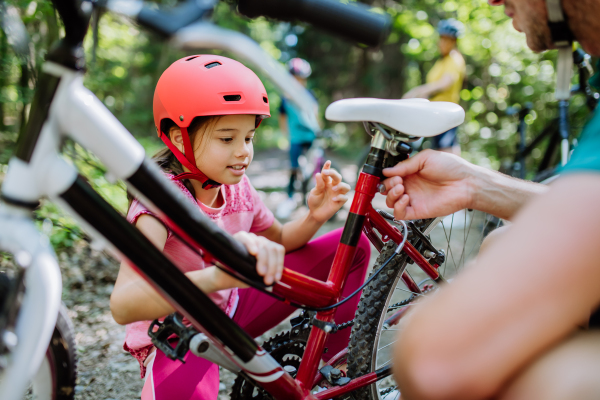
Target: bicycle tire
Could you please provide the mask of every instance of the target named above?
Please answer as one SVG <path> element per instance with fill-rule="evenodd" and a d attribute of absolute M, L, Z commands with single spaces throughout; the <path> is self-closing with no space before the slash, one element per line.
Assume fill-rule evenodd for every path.
<path fill-rule="evenodd" d="M 421 296 L 408 291 L 400 279 L 405 270 L 415 278 L 422 273 L 420 286 L 422 290 L 426 288 L 422 295 L 426 295 L 435 288 L 433 281 L 413 266 L 405 253 L 401 253 L 386 266 L 379 275 L 363 289 L 355 317 L 348 350 L 348 377 L 356 378 L 381 368 L 392 362 L 391 345 L 397 338 L 396 320 L 390 327 L 383 323 L 399 310 L 416 301 Z M 436 249 L 442 249 L 447 253 L 445 262 L 437 268 L 439 272 L 448 279 L 458 272 L 477 254 L 485 233 L 488 231 L 490 220 L 487 214 L 463 210 L 457 215 L 464 216 L 464 222 L 460 218 L 448 217 L 430 221 L 431 227 L 427 235 Z M 391 376 L 373 384 L 352 392 L 352 397 L 357 400 L 394 400 L 400 396 Z M 373 267 L 373 271 L 378 270 L 396 250 L 397 244 L 391 241 L 384 245 Z M 421 252 L 419 241 L 412 236 L 408 239 Z M 449 246 L 443 249 L 440 241 L 445 237 Z M 475 239 L 468 234 L 474 233 Z"/>
<path fill-rule="evenodd" d="M 358 307 L 355 316 L 355 322 L 352 329 L 348 351 L 348 376 L 354 378 L 364 375 L 372 371 L 374 352 L 375 338 L 382 329 L 385 313 L 391 299 L 390 293 L 395 287 L 402 273 L 407 265 L 407 255 L 403 253 L 389 263 L 374 280 L 363 289 Z M 394 252 L 397 245 L 390 241 L 384 246 L 375 263 L 372 271 L 377 271 Z M 374 384 L 355 390 L 352 394 L 355 399 L 378 399 L 373 392 L 378 387 Z"/>
<path fill-rule="evenodd" d="M 31 391 L 34 399 L 67 400 L 73 400 L 75 395 L 75 389 L 77 374 L 76 361 L 77 363 L 74 328 L 72 322 L 68 316 L 66 307 L 62 305 L 59 311 L 56 324 L 43 362 L 31 383 Z"/>

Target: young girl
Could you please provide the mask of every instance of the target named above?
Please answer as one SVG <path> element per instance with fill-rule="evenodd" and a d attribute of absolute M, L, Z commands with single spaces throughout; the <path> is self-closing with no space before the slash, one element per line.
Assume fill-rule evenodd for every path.
<path fill-rule="evenodd" d="M 257 259 L 257 271 L 268 285 L 280 279 L 283 266 L 322 280 L 327 278 L 341 234 L 341 228 L 308 243 L 317 230 L 348 200 L 346 195 L 350 188 L 328 162 L 316 177 L 317 183 L 308 200 L 309 212 L 303 217 L 282 226 L 265 206 L 244 173 L 253 159 L 253 136 L 262 119 L 270 116 L 268 96 L 262 83 L 254 73 L 237 61 L 215 55 L 195 55 L 178 60 L 163 73 L 156 87 L 154 98 L 154 115 L 157 133 L 168 147 L 155 156 L 168 177 L 207 215 L 219 226 L 241 241 Z M 171 360 L 153 347 L 147 333 L 151 320 L 163 317 L 175 311 L 149 284 L 124 262 L 121 266 L 111 299 L 111 309 L 116 322 L 127 325 L 124 348 L 140 361 L 142 378 L 146 378 L 141 399 L 194 399 L 217 400 L 219 386 L 218 366 L 188 352 L 185 364 Z M 134 199 L 126 217 L 185 272 L 187 276 L 245 330 L 255 338 L 284 320 L 295 309 L 252 288 L 236 289 L 241 283 L 213 266 L 205 265 L 199 255 L 173 236 L 168 227 Z M 347 296 L 364 281 L 370 253 L 368 241 L 362 236 L 343 295 Z M 328 337 L 326 360 L 348 346 L 350 330 L 344 330 Z M 358 295 L 337 309 L 336 323 L 352 320 L 359 299 Z"/>

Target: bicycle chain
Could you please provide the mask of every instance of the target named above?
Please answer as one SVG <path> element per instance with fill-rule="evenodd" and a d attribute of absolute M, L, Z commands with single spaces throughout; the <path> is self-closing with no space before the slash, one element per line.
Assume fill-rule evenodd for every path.
<path fill-rule="evenodd" d="M 380 392 L 380 396 L 381 398 L 385 398 L 386 395 L 397 389 L 397 386 L 392 386 L 388 388 L 381 391 Z"/>
<path fill-rule="evenodd" d="M 417 294 L 413 293 L 410 297 L 404 300 L 394 304 L 388 306 L 388 312 L 408 305 L 416 298 L 420 295 L 424 295 L 434 290 L 434 287 L 422 291 L 422 293 L 421 294 Z"/>
<path fill-rule="evenodd" d="M 351 327 L 354 325 L 354 319 L 343 323 L 336 326 L 337 331 Z"/>

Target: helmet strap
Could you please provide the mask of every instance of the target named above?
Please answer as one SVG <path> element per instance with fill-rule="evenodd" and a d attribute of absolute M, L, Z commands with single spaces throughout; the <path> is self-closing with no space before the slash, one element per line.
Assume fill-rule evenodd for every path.
<path fill-rule="evenodd" d="M 161 131 L 161 139 L 171 151 L 182 165 L 186 167 L 191 172 L 185 172 L 175 176 L 175 180 L 192 179 L 196 180 L 202 183 L 202 188 L 207 189 L 218 188 L 222 184 L 210 179 L 196 167 L 194 154 L 189 137 L 187 132 L 187 128 L 180 128 L 182 135 L 184 145 L 185 155 L 172 143 L 170 139 L 165 133 Z"/>

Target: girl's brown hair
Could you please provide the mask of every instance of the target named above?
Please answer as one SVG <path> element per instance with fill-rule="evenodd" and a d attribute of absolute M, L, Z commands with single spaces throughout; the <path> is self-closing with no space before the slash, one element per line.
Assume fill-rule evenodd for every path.
<path fill-rule="evenodd" d="M 161 168 L 165 172 L 175 175 L 185 172 L 179 161 L 168 147 L 164 147 L 151 157 Z M 189 138 L 193 148 L 194 148 L 198 134 L 205 135 L 211 131 L 220 118 L 220 116 L 201 116 L 193 119 L 188 128 Z M 170 119 L 162 119 L 160 128 L 168 137 L 172 128 L 178 126 Z M 194 198 L 196 197 L 194 188 L 189 179 L 184 179 L 180 182 L 187 188 Z M 129 208 L 134 198 L 128 192 Z M 205 145 L 205 137 L 202 136 L 201 145 Z"/>

